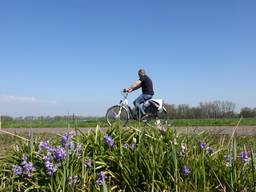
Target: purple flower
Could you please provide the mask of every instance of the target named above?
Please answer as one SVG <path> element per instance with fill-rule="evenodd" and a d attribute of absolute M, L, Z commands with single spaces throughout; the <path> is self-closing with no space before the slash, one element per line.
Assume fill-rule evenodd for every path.
<path fill-rule="evenodd" d="M 126 143 L 122 146 L 126 149 L 128 149 L 129 145 Z"/>
<path fill-rule="evenodd" d="M 90 160 L 85 160 L 84 165 L 86 168 L 92 168 L 92 161 Z"/>
<path fill-rule="evenodd" d="M 200 149 L 204 149 L 206 147 L 205 143 L 204 143 L 200 141 L 199 141 L 198 145 L 199 144 Z"/>
<path fill-rule="evenodd" d="M 53 154 L 49 153 L 48 154 L 42 157 L 43 161 L 51 161 L 52 159 L 52 155 Z"/>
<path fill-rule="evenodd" d="M 69 144 L 70 140 L 75 136 L 75 131 L 71 130 L 73 131 L 67 132 L 69 133 L 65 133 L 62 135 L 61 142 L 62 145 L 65 149 Z"/>
<path fill-rule="evenodd" d="M 78 177 L 76 176 L 70 176 L 68 179 L 68 184 L 71 185 L 75 185 L 77 183 L 78 179 Z"/>
<path fill-rule="evenodd" d="M 48 175 L 53 175 L 53 173 L 57 171 L 57 166 L 55 166 L 52 162 L 48 161 L 45 162 L 45 167 Z"/>
<path fill-rule="evenodd" d="M 13 168 L 12 169 L 15 175 L 21 175 L 22 173 L 22 167 L 18 165 L 13 165 Z"/>
<path fill-rule="evenodd" d="M 249 157 L 247 152 L 245 151 L 244 151 L 240 153 L 240 157 L 241 161 L 243 161 L 245 163 L 249 161 Z"/>
<path fill-rule="evenodd" d="M 28 178 L 32 177 L 32 172 L 34 169 L 32 162 L 28 162 L 28 159 L 26 155 L 24 153 L 21 159 L 22 159 L 22 161 L 20 165 L 13 165 L 13 169 L 12 167 L 13 172 L 17 175 L 22 175 L 24 177 Z"/>
<path fill-rule="evenodd" d="M 104 184 L 106 178 L 107 178 L 105 174 L 103 173 L 105 172 L 100 172 L 100 175 L 99 173 L 98 177 L 96 181 L 96 185 L 100 186 Z"/>
<path fill-rule="evenodd" d="M 27 162 L 23 164 L 21 165 L 23 165 L 23 169 L 25 169 L 27 171 L 32 171 L 33 169 L 33 164 L 31 162 Z"/>
<path fill-rule="evenodd" d="M 107 134 L 104 135 L 104 140 L 105 144 L 107 144 L 110 148 L 113 147 L 114 143 L 114 140 Z"/>
<path fill-rule="evenodd" d="M 44 150 L 49 150 L 50 146 L 49 145 L 49 140 L 41 142 L 40 141 L 38 148 L 38 152 L 40 153 Z"/>
<path fill-rule="evenodd" d="M 243 188 L 240 192 L 247 192 L 247 188 Z"/>
<path fill-rule="evenodd" d="M 48 141 L 44 142 L 42 142 L 39 148 L 40 149 L 44 149 L 42 154 L 40 154 L 42 157 L 43 162 L 44 160 L 44 165 L 46 172 L 48 175 L 52 175 L 57 171 L 58 167 L 60 164 L 61 160 L 63 160 L 66 156 L 66 150 L 64 147 L 58 146 L 50 146 Z"/>
<path fill-rule="evenodd" d="M 63 147 L 66 147 L 69 139 L 69 134 L 68 133 L 64 133 L 66 134 L 62 135 L 61 139 L 61 143 Z"/>
<path fill-rule="evenodd" d="M 62 147 L 56 147 L 54 157 L 55 155 L 55 159 L 58 161 L 64 159 L 66 156 L 66 152 L 64 148 Z"/>
<path fill-rule="evenodd" d="M 190 170 L 188 166 L 186 165 L 185 165 L 181 168 L 181 172 L 184 176 L 188 176 L 190 174 Z"/>
<path fill-rule="evenodd" d="M 27 177 L 32 177 L 31 171 L 32 172 L 34 169 L 33 164 L 31 162 L 27 162 L 22 164 L 23 168 L 23 175 Z"/>

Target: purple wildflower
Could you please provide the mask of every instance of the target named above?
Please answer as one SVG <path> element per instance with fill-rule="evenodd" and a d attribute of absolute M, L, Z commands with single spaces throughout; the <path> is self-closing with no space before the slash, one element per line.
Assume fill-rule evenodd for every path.
<path fill-rule="evenodd" d="M 66 147 L 69 139 L 69 137 L 68 133 L 64 133 L 66 134 L 62 135 L 61 142 L 62 146 L 65 147 Z"/>
<path fill-rule="evenodd" d="M 52 155 L 53 154 L 49 153 L 48 154 L 42 157 L 43 161 L 51 161 L 52 159 Z"/>
<path fill-rule="evenodd" d="M 105 144 L 107 144 L 110 148 L 113 147 L 114 143 L 114 140 L 107 134 L 104 135 L 104 140 Z"/>
<path fill-rule="evenodd" d="M 71 130 L 73 131 L 67 132 L 69 133 L 65 133 L 62 135 L 61 142 L 62 146 L 65 148 L 69 145 L 70 141 L 75 135 L 75 131 Z"/>
<path fill-rule="evenodd" d="M 249 157 L 247 152 L 245 151 L 244 151 L 240 153 L 240 157 L 241 161 L 243 161 L 245 163 L 249 161 Z"/>
<path fill-rule="evenodd" d="M 69 182 L 67 183 L 70 185 L 75 185 L 77 183 L 78 179 L 78 177 L 76 176 L 70 176 L 68 179 Z"/>
<path fill-rule="evenodd" d="M 49 145 L 49 140 L 41 142 L 40 141 L 38 148 L 38 152 L 41 153 L 42 153 L 43 150 L 49 150 L 50 146 Z"/>
<path fill-rule="evenodd" d="M 55 155 L 55 159 L 58 161 L 64 159 L 66 156 L 66 152 L 64 148 L 62 147 L 56 147 L 54 157 Z"/>
<path fill-rule="evenodd" d="M 22 167 L 18 165 L 13 165 L 13 168 L 12 169 L 15 175 L 21 175 L 22 173 Z"/>
<path fill-rule="evenodd" d="M 96 181 L 96 185 L 100 186 L 104 184 L 106 178 L 107 178 L 105 174 L 103 173 L 105 172 L 100 172 L 100 175 L 99 173 L 98 177 Z"/>
<path fill-rule="evenodd" d="M 42 145 L 43 146 L 44 146 L 43 148 L 47 150 L 42 151 L 45 152 L 41 154 L 42 156 L 42 160 L 44 161 L 44 165 L 46 172 L 48 175 L 52 175 L 57 171 L 58 167 L 58 163 L 66 157 L 66 152 L 65 148 L 58 146 L 59 147 L 54 146 L 50 146 L 49 147 L 48 142 L 43 143 L 40 145 L 42 149 Z M 45 147 L 46 146 L 48 147 Z"/>
<path fill-rule="evenodd" d="M 204 149 L 206 147 L 205 143 L 204 143 L 200 141 L 199 141 L 198 145 L 199 144 L 200 149 Z"/>
<path fill-rule="evenodd" d="M 17 175 L 22 175 L 24 177 L 28 178 L 32 177 L 32 172 L 34 169 L 32 162 L 28 162 L 28 160 L 27 156 L 23 154 L 22 159 L 22 163 L 19 165 L 13 165 L 13 169 L 12 167 L 13 172 Z"/>
<path fill-rule="evenodd" d="M 190 170 L 188 166 L 186 165 L 185 165 L 181 168 L 181 172 L 184 176 L 188 176 L 190 174 Z"/>
<path fill-rule="evenodd" d="M 92 168 L 92 161 L 90 160 L 85 160 L 84 165 L 86 168 Z"/>
<path fill-rule="evenodd" d="M 44 164 L 48 175 L 53 175 L 53 173 L 57 171 L 57 167 L 51 162 L 50 161 L 46 161 L 45 164 Z"/>
<path fill-rule="evenodd" d="M 34 169 L 32 162 L 28 162 L 28 160 L 27 156 L 23 154 L 22 160 L 23 160 L 21 164 L 22 166 L 23 171 L 23 175 L 26 177 L 32 177 L 32 174 L 31 173 Z"/>
<path fill-rule="evenodd" d="M 39 153 L 42 158 L 43 162 L 44 160 L 44 165 L 46 172 L 48 175 L 52 175 L 57 171 L 58 167 L 63 159 L 66 157 L 66 150 L 64 147 L 58 146 L 51 146 L 49 145 L 49 141 L 43 141 L 45 142 L 41 142 L 39 146 Z M 41 149 L 41 154 L 40 152 Z"/>
<path fill-rule="evenodd" d="M 243 188 L 240 192 L 247 192 L 247 188 Z"/>
<path fill-rule="evenodd" d="M 22 164 L 23 170 L 23 175 L 26 177 L 32 177 L 32 174 L 31 173 L 34 169 L 33 164 L 30 162 L 25 162 L 25 160 Z"/>

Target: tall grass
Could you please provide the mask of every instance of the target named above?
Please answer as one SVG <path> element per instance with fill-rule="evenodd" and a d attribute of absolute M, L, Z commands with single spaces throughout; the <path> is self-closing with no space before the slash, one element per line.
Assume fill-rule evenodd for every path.
<path fill-rule="evenodd" d="M 31 136 L 30 141 L 20 141 L 16 147 L 9 154 L 7 158 L 1 160 L 1 173 L 0 189 L 3 191 L 71 191 L 134 191 L 138 192 L 143 191 L 173 191 L 177 192 L 190 191 L 241 191 L 246 189 L 248 191 L 256 191 L 255 184 L 255 142 L 253 137 L 237 137 L 235 133 L 230 137 L 223 135 L 224 136 L 210 135 L 205 132 L 193 132 L 189 134 L 178 134 L 171 127 L 165 132 L 161 132 L 154 128 L 140 125 L 140 127 L 131 127 L 127 128 L 113 127 L 103 131 L 98 125 L 96 129 L 87 133 L 83 133 L 76 129 L 77 134 L 66 134 L 58 138 L 51 139 L 47 146 L 53 149 L 51 160 L 56 167 L 56 169 L 51 175 L 47 170 L 44 160 L 50 150 L 49 148 L 42 148 L 42 142 L 36 137 Z M 14 174 L 13 165 L 18 165 L 25 171 L 23 158 L 24 154 L 28 157 L 27 162 L 31 162 L 34 168 L 31 172 L 31 178 L 23 174 Z M 64 149 L 65 156 L 56 153 L 57 149 Z M 64 139 L 66 141 L 63 146 Z"/>

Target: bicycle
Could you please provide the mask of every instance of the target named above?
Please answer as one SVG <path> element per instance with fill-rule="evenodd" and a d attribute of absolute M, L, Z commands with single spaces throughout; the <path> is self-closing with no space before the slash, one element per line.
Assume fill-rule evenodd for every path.
<path fill-rule="evenodd" d="M 115 105 L 109 108 L 106 113 L 106 118 L 107 122 L 111 127 L 115 124 L 121 125 L 121 126 L 125 127 L 127 124 L 129 120 L 138 120 L 143 122 L 150 126 L 153 126 L 163 131 L 167 128 L 168 124 L 167 111 L 163 105 L 163 100 L 161 99 L 150 99 L 143 103 L 143 106 L 145 111 L 148 115 L 145 117 L 141 117 L 141 115 L 137 113 L 136 108 L 135 111 L 129 106 L 127 96 L 128 98 L 128 92 L 125 88 L 121 93 L 123 97 L 123 98 L 118 105 Z"/>

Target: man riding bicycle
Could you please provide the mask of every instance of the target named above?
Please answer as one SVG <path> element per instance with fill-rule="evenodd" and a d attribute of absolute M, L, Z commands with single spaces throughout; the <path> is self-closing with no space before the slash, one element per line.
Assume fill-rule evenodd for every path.
<path fill-rule="evenodd" d="M 133 103 L 137 111 L 138 111 L 139 117 L 146 117 L 148 114 L 145 113 L 143 105 L 145 101 L 146 101 L 152 98 L 154 94 L 153 88 L 153 84 L 151 79 L 147 76 L 144 69 L 140 69 L 138 72 L 139 80 L 135 82 L 130 86 L 132 87 L 127 88 L 127 90 L 129 93 L 140 88 L 142 88 L 142 94 L 136 99 L 135 99 Z"/>

